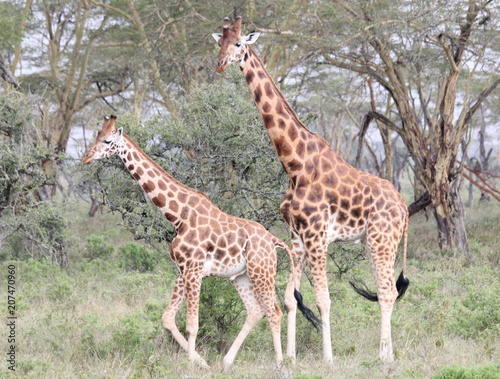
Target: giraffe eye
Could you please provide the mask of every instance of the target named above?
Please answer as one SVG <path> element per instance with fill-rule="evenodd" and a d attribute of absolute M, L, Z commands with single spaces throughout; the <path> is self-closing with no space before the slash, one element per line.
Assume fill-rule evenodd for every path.
<path fill-rule="evenodd" d="M 103 141 L 104 143 L 109 145 L 112 141 L 113 140 L 107 140 Z"/>
<path fill-rule="evenodd" d="M 241 48 L 241 44 L 242 43 L 239 42 L 235 43 L 235 46 L 239 48 L 240 46 Z"/>

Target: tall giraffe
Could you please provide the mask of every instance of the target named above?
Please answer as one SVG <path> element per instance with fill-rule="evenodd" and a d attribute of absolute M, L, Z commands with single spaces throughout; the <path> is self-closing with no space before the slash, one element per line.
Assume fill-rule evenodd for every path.
<path fill-rule="evenodd" d="M 250 331 L 265 315 L 268 319 L 273 340 L 277 364 L 282 360 L 282 353 L 280 337 L 280 326 L 282 314 L 276 299 L 275 286 L 277 258 L 275 248 L 285 249 L 291 259 L 293 254 L 286 244 L 272 235 L 259 223 L 235 217 L 225 213 L 215 206 L 205 194 L 184 185 L 172 177 L 144 153 L 122 130 L 115 127 L 116 116 L 105 117 L 103 125 L 82 161 L 85 164 L 117 154 L 146 194 L 176 229 L 176 235 L 170 245 L 170 257 L 175 263 L 180 273 L 177 279 L 171 300 L 162 317 L 164 327 L 170 331 L 175 339 L 189 355 L 189 359 L 207 368 L 206 361 L 195 351 L 195 342 L 198 330 L 198 319 L 199 301 L 202 278 L 208 276 L 228 278 L 236 289 L 247 310 L 247 315 L 244 325 L 223 360 L 224 369 L 229 370 L 239 349 Z M 186 328 L 188 340 L 181 334 L 175 324 L 175 315 L 186 298 L 187 300 L 187 315 Z M 299 307 L 308 319 L 311 311 L 302 304 L 300 294 L 297 290 L 296 294 Z"/>
<path fill-rule="evenodd" d="M 408 209 L 402 197 L 390 182 L 352 167 L 330 148 L 326 141 L 303 124 L 276 85 L 260 59 L 249 45 L 257 40 L 259 33 L 241 34 L 242 18 L 237 17 L 232 29 L 228 18 L 224 19 L 222 35 L 217 33 L 212 35 L 221 47 L 218 58 L 217 72 L 223 72 L 230 63 L 238 62 L 251 92 L 268 134 L 290 179 L 290 186 L 280 207 L 283 218 L 290 228 L 294 255 L 298 263 L 295 268 L 299 272 L 292 275 L 285 297 L 285 305 L 288 311 L 287 354 L 295 358 L 295 329 L 296 305 L 293 300 L 293 287 L 299 283 L 306 258 L 311 270 L 316 300 L 322 322 L 323 352 L 324 362 L 333 363 L 330 324 L 330 310 L 331 304 L 327 280 L 327 247 L 331 242 L 361 240 L 371 262 L 378 292 L 372 293 L 351 283 L 357 292 L 370 300 L 379 302 L 381 314 L 380 358 L 386 362 L 394 361 L 390 321 L 394 303 L 403 295 L 409 284 L 406 274 L 406 245 L 408 225 Z M 403 270 L 396 283 L 394 277 L 394 266 L 397 246 L 404 235 L 404 249 Z"/>

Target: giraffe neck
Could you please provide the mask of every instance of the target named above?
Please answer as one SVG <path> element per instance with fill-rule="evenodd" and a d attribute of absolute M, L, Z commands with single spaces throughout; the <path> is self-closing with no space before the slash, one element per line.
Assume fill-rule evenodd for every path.
<path fill-rule="evenodd" d="M 240 64 L 243 73 L 269 136 L 285 169 L 290 177 L 294 176 L 304 168 L 306 161 L 314 152 L 318 152 L 328 146 L 327 142 L 315 133 L 309 130 L 300 120 L 279 89 L 259 58 L 252 49 L 248 46 L 247 54 Z"/>
<path fill-rule="evenodd" d="M 119 156 L 132 176 L 138 183 L 145 193 L 164 215 L 174 226 L 177 230 L 183 222 L 189 222 L 188 218 L 190 213 L 185 209 L 192 209 L 188 204 L 198 203 L 202 202 L 208 208 L 216 208 L 206 195 L 196 190 L 189 188 L 171 176 L 166 172 L 157 164 L 125 134 L 123 134 L 123 143 L 118 152 Z M 211 209 L 206 209 L 208 214 Z M 199 207 L 197 212 L 200 213 Z"/>

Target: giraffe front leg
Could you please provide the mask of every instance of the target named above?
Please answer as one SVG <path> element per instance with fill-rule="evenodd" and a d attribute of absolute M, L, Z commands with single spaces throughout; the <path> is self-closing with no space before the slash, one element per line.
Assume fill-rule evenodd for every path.
<path fill-rule="evenodd" d="M 196 339 L 199 327 L 199 319 L 198 315 L 199 309 L 199 303 L 201 287 L 202 275 L 200 270 L 193 270 L 193 271 L 185 273 L 184 278 L 185 288 L 187 303 L 187 308 L 186 331 L 188 336 L 187 341 L 187 350 L 190 362 L 191 361 L 199 363 L 201 367 L 207 368 L 209 367 L 205 361 L 196 351 Z"/>
<path fill-rule="evenodd" d="M 300 291 L 301 276 L 304 268 L 305 254 L 301 241 L 298 237 L 292 237 L 292 250 L 294 254 L 294 262 L 290 262 L 290 274 L 285 294 L 285 305 L 287 312 L 287 342 L 286 353 L 295 363 L 296 353 L 296 324 L 297 302 L 294 296 L 294 290 Z"/>
<path fill-rule="evenodd" d="M 322 322 L 322 335 L 323 357 L 324 362 L 332 366 L 333 363 L 333 356 L 331 338 L 330 313 L 331 302 L 329 294 L 326 263 L 327 257 L 326 246 L 318 246 L 307 252 L 308 260 L 313 280 L 314 289 L 316 300 L 316 304 L 320 313 L 320 317 Z"/>
<path fill-rule="evenodd" d="M 185 298 L 184 284 L 181 274 L 177 279 L 172 295 L 170 303 L 166 309 L 162 317 L 162 321 L 164 328 L 170 331 L 175 340 L 179 343 L 182 348 L 186 351 L 188 350 L 188 342 L 180 332 L 177 327 L 175 321 L 175 316 L 183 302 Z"/>

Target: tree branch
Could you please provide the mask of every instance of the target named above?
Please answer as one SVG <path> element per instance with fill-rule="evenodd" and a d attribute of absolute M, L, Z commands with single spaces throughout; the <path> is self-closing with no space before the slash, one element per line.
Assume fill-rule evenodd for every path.
<path fill-rule="evenodd" d="M 16 79 L 10 70 L 9 66 L 5 60 L 5 59 L 2 53 L 0 51 L 0 66 L 1 76 L 6 82 L 10 84 L 18 91 L 20 91 L 20 86 Z"/>
<path fill-rule="evenodd" d="M 480 189 L 488 193 L 498 201 L 500 201 L 500 196 L 496 194 L 491 190 L 490 189 L 483 186 L 466 174 L 467 173 L 462 172 L 462 176 L 463 176 L 473 184 L 479 188 Z M 499 192 L 497 191 L 495 190 L 495 192 Z"/>
<path fill-rule="evenodd" d="M 490 87 L 481 92 L 476 101 L 470 108 L 470 109 L 467 113 L 464 119 L 464 124 L 466 125 L 470 122 L 472 117 L 477 110 L 478 110 L 482 103 L 500 84 L 500 79 L 498 79 L 492 83 Z"/>
<path fill-rule="evenodd" d="M 430 196 L 428 192 L 426 192 L 417 200 L 408 206 L 409 215 L 410 217 L 428 206 L 432 204 L 432 202 Z"/>

